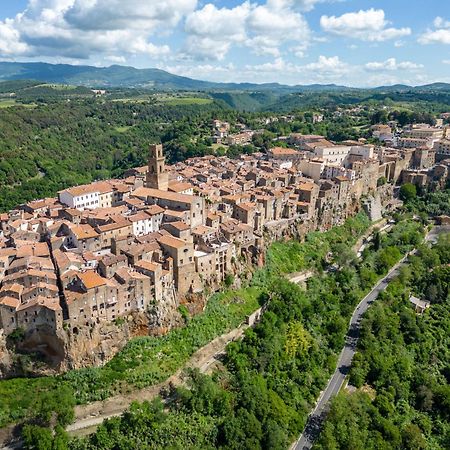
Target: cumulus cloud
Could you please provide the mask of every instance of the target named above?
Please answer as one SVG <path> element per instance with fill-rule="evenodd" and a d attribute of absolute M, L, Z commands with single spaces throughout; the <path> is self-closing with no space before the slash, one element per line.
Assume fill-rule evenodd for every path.
<path fill-rule="evenodd" d="M 260 54 L 270 54 L 277 55 L 279 46 L 284 42 L 288 40 L 303 43 L 303 48 L 307 48 L 306 47 L 311 35 L 309 27 L 306 21 L 302 15 L 290 9 L 292 6 L 291 2 L 280 2 L 280 5 L 272 4 L 269 2 L 265 5 L 257 6 L 252 12 L 248 19 L 248 26 L 250 34 L 254 36 L 248 40 L 247 44 Z"/>
<path fill-rule="evenodd" d="M 0 56 L 11 54 L 43 57 L 50 56 L 85 59 L 99 54 L 106 59 L 117 54 L 128 55 L 141 54 L 153 57 L 164 55 L 169 52 L 169 46 L 152 43 L 150 37 L 158 33 L 169 30 L 177 25 L 183 16 L 194 10 L 198 0 L 168 0 L 157 2 L 150 0 L 84 0 L 29 0 L 27 8 L 21 13 L 0 23 Z"/>
<path fill-rule="evenodd" d="M 233 8 L 218 8 L 212 4 L 205 5 L 202 9 L 193 12 L 186 18 L 185 30 L 188 35 L 186 46 L 187 53 L 200 57 L 200 58 L 222 60 L 230 48 L 232 44 L 241 43 L 247 38 L 246 33 L 245 24 L 250 12 L 251 6 L 249 2 L 246 2 Z"/>
<path fill-rule="evenodd" d="M 20 54 L 26 54 L 29 50 L 27 44 L 21 41 L 19 32 L 14 26 L 14 21 L 10 19 L 6 19 L 6 20 L 0 23 L 0 55 L 7 56 L 12 56 Z"/>
<path fill-rule="evenodd" d="M 313 71 L 317 71 L 321 75 L 342 75 L 348 72 L 350 68 L 348 64 L 344 62 L 342 62 L 338 56 L 328 57 L 321 55 L 316 62 L 310 63 L 304 67 L 307 69 Z"/>
<path fill-rule="evenodd" d="M 338 81 L 351 72 L 357 70 L 357 67 L 353 67 L 342 61 L 336 56 L 327 57 L 322 55 L 315 61 L 304 65 L 300 65 L 287 61 L 280 57 L 273 60 L 273 61 L 262 64 L 252 65 L 246 65 L 243 72 L 248 77 L 258 78 L 269 81 L 273 81 L 275 73 L 282 74 L 295 83 L 328 82 L 334 82 Z"/>
<path fill-rule="evenodd" d="M 416 70 L 420 69 L 424 67 L 423 65 L 408 61 L 399 62 L 394 58 L 390 58 L 386 60 L 381 62 L 370 62 L 365 65 L 365 68 L 370 71 L 384 71 L 389 70 L 387 71 L 406 70 Z"/>
<path fill-rule="evenodd" d="M 428 44 L 450 44 L 450 21 L 446 20 L 441 17 L 436 17 L 433 23 L 435 29 L 429 29 L 419 37 L 418 42 L 425 45 Z"/>
<path fill-rule="evenodd" d="M 309 27 L 304 17 L 299 11 L 311 8 L 318 1 L 280 0 L 269 0 L 263 4 L 252 3 L 247 1 L 232 8 L 219 8 L 210 3 L 188 15 L 185 26 L 185 31 L 188 35 L 185 48 L 188 54 L 201 59 L 211 59 L 222 60 L 233 45 L 249 47 L 258 55 L 270 55 L 276 57 L 280 56 L 280 46 L 286 42 L 297 43 L 297 52 L 301 42 L 303 51 L 308 46 L 311 36 Z"/>
<path fill-rule="evenodd" d="M 446 20 L 439 16 L 437 17 L 436 17 L 433 23 L 436 28 L 450 28 L 450 21 Z"/>
<path fill-rule="evenodd" d="M 379 42 L 397 38 L 411 34 L 411 28 L 399 28 L 389 27 L 390 23 L 385 17 L 385 12 L 381 9 L 376 9 L 372 8 L 368 10 L 361 10 L 357 12 L 346 13 L 341 16 L 322 16 L 320 20 L 320 24 L 323 30 L 334 35 L 349 37 L 372 42 Z"/>

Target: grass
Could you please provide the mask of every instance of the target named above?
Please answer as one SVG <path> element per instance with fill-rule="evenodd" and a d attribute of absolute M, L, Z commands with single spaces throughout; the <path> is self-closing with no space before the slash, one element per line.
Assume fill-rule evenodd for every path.
<path fill-rule="evenodd" d="M 0 109 L 4 108 L 15 107 L 13 106 L 18 106 L 26 108 L 33 108 L 37 106 L 34 104 L 25 104 L 19 103 L 14 99 L 0 99 Z"/>
<path fill-rule="evenodd" d="M 319 269 L 321 264 L 334 245 L 341 243 L 351 245 L 355 243 L 358 237 L 364 233 L 370 225 L 370 221 L 364 213 L 360 213 L 354 217 L 347 220 L 344 225 L 336 227 L 325 233 L 317 232 L 312 232 L 307 235 L 304 243 L 293 240 L 285 242 L 276 242 L 272 244 L 267 253 L 267 269 L 280 274 L 285 274 L 292 273 L 314 268 Z"/>
<path fill-rule="evenodd" d="M 128 131 L 128 130 L 132 128 L 131 126 L 117 126 L 119 127 L 114 127 L 114 130 L 118 132 L 119 133 L 124 133 Z"/>
<path fill-rule="evenodd" d="M 213 102 L 213 100 L 208 98 L 192 97 L 166 97 L 168 98 L 164 98 L 158 99 L 162 102 L 167 105 L 173 106 L 182 105 L 191 105 L 195 104 L 200 105 L 204 105 L 209 104 Z"/>

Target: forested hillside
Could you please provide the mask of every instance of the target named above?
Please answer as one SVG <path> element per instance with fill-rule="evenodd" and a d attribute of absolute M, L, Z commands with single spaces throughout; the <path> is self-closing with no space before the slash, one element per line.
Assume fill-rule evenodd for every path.
<path fill-rule="evenodd" d="M 323 432 L 315 448 L 322 450 L 411 449 L 450 449 L 450 241 L 448 234 L 432 249 L 422 245 L 417 254 L 410 258 L 410 263 L 380 297 L 380 301 L 371 308 L 363 321 L 359 346 L 350 374 L 350 383 L 359 389 L 353 394 L 342 393 L 334 401 Z M 417 315 L 408 301 L 411 294 L 431 302 L 431 307 L 422 315 Z"/>
<path fill-rule="evenodd" d="M 16 107 L 0 109 L 0 210 L 7 210 L 25 201 L 53 195 L 59 190 L 69 186 L 121 175 L 126 168 L 146 164 L 148 143 L 162 141 L 167 143 L 167 155 L 169 162 L 208 152 L 205 143 L 197 138 L 214 117 L 221 114 L 236 114 L 232 112 L 227 113 L 222 104 L 214 103 L 203 105 L 170 105 L 117 102 L 101 102 L 94 99 L 83 101 L 58 101 L 40 105 L 31 109 Z M 175 141 L 184 145 L 175 145 Z"/>

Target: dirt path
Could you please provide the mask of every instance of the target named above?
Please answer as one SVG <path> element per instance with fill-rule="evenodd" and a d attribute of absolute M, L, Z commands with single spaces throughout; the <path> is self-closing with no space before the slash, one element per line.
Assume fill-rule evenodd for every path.
<path fill-rule="evenodd" d="M 356 242 L 353 247 L 353 251 L 356 253 L 360 250 L 366 239 L 382 228 L 387 225 L 387 219 L 384 218 L 370 226 L 364 234 L 364 235 L 359 238 Z"/>
<path fill-rule="evenodd" d="M 177 386 L 183 384 L 182 373 L 187 368 L 197 368 L 203 373 L 207 373 L 211 367 L 217 360 L 217 356 L 224 352 L 227 344 L 234 340 L 241 338 L 248 325 L 244 323 L 239 327 L 225 334 L 218 337 L 194 353 L 185 366 L 165 381 L 150 387 L 134 391 L 127 394 L 122 394 L 111 397 L 102 401 L 93 402 L 86 405 L 80 405 L 75 407 L 75 421 L 67 427 L 67 431 L 72 435 L 81 436 L 93 431 L 104 420 L 122 414 L 130 405 L 134 401 L 138 401 L 151 400 L 158 396 L 161 390 L 167 387 L 171 384 Z"/>

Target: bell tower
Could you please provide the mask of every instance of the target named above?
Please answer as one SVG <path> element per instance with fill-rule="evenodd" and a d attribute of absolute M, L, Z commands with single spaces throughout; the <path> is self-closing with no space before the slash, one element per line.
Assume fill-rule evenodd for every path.
<path fill-rule="evenodd" d="M 166 191 L 168 190 L 168 174 L 165 167 L 165 159 L 163 153 L 163 149 L 162 144 L 152 144 L 149 148 L 148 173 L 147 171 L 145 186 L 151 188 Z"/>

